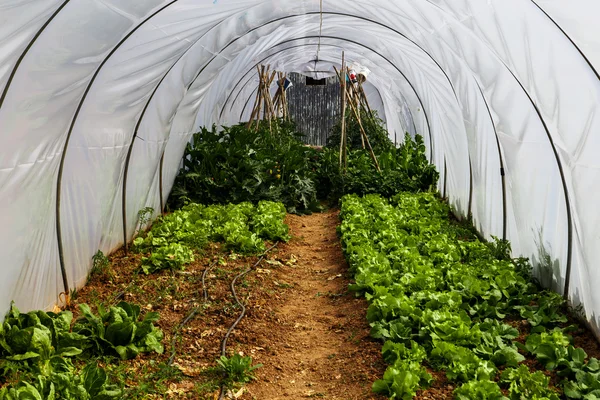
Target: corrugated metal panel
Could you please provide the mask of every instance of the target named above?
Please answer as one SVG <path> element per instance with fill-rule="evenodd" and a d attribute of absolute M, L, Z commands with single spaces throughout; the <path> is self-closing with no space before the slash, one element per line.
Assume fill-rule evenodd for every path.
<path fill-rule="evenodd" d="M 306 86 L 304 75 L 293 73 L 287 75 L 293 85 L 287 92 L 289 109 L 292 119 L 296 122 L 298 130 L 304 134 L 304 142 L 311 145 L 322 146 L 326 145 L 327 138 L 332 127 L 338 121 L 340 110 L 340 89 L 338 81 L 336 77 L 328 78 L 326 86 Z"/>

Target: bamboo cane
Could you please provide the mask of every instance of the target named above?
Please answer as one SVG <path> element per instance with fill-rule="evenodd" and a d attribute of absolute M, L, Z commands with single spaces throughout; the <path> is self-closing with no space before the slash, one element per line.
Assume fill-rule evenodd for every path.
<path fill-rule="evenodd" d="M 347 93 L 346 90 L 345 73 L 346 69 L 345 60 L 345 54 L 346 53 L 342 52 L 342 65 L 341 70 L 344 71 L 344 75 L 340 73 L 334 65 L 334 69 L 338 77 L 340 82 L 341 94 L 341 128 L 339 158 L 339 162 L 340 170 L 345 171 L 345 167 L 347 164 L 345 153 L 346 148 L 345 143 L 345 121 L 346 101 L 346 97 Z"/>
<path fill-rule="evenodd" d="M 366 106 L 366 108 L 371 118 L 374 120 L 374 115 L 371 108 L 370 107 L 366 94 L 363 87 L 362 82 L 359 82 L 359 91 L 361 95 L 361 99 L 363 100 L 364 106 Z"/>
<path fill-rule="evenodd" d="M 373 161 L 374 161 L 377 171 L 381 173 L 381 170 L 377 159 L 375 155 L 367 135 L 361 122 L 356 108 L 352 102 L 350 104 L 353 111 L 357 119 L 361 133 L 364 137 L 364 141 L 365 140 L 368 147 L 369 152 Z"/>

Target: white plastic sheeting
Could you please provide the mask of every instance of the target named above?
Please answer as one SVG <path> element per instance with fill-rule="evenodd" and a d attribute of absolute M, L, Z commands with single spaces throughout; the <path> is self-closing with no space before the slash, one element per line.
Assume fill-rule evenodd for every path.
<path fill-rule="evenodd" d="M 600 214 L 596 211 L 600 200 L 600 115 L 600 28 L 596 21 L 600 8 L 596 0 L 489 0 L 323 1 L 322 30 L 319 0 L 0 0 L 0 257 L 3 261 L 0 283 L 0 313 L 14 300 L 22 309 L 47 308 L 59 302 L 59 293 L 84 285 L 95 251 L 111 252 L 135 234 L 138 210 L 148 206 L 159 212 L 173 184 L 186 143 L 200 125 L 238 122 L 256 85 L 255 64 L 268 63 L 283 71 L 300 72 L 317 57 L 322 65 L 339 66 L 343 50 L 349 62 L 357 62 L 372 71 L 369 80 L 391 133 L 400 138 L 405 131 L 424 135 L 429 155 L 441 174 L 439 187 L 462 216 L 471 213 L 482 235 L 511 239 L 514 254 L 533 258 L 539 280 L 560 293 L 567 292 L 574 305 L 581 304 L 596 333 L 600 333 L 600 256 Z"/>

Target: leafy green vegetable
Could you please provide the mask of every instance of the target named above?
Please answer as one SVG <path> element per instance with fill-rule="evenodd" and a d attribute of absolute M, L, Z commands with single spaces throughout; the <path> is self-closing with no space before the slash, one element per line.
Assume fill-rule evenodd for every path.
<path fill-rule="evenodd" d="M 454 393 L 459 398 L 504 398 L 495 382 L 499 367 L 517 368 L 525 358 L 521 352 L 529 351 L 546 367 L 569 379 L 597 373 L 587 369 L 585 352 L 570 345 L 570 338 L 559 329 L 545 333 L 546 327 L 553 327 L 566 321 L 561 309 L 565 303 L 558 296 L 539 291 L 531 280 L 531 265 L 524 259 L 509 259 L 510 243 L 499 240 L 489 243 L 482 243 L 469 227 L 449 221 L 449 208 L 432 193 L 400 193 L 388 201 L 377 195 L 347 195 L 342 200 L 340 233 L 344 252 L 355 280 L 350 289 L 364 294 L 369 303 L 367 315 L 373 337 L 385 341 L 384 358 L 390 366 L 386 377 L 373 388 L 385 394 L 410 398 L 419 387 L 419 367 L 428 366 L 445 372 L 449 380 L 466 383 Z M 525 345 L 514 342 L 520 331 L 500 321 L 509 316 L 529 319 L 537 333 L 530 335 Z M 528 377 L 523 372 L 518 390 L 528 393 L 536 390 L 526 387 L 541 376 Z M 564 384 L 575 394 L 579 389 L 577 381 L 570 381 Z M 552 392 L 534 394 L 541 399 L 553 399 Z M 589 386 L 584 383 L 585 388 L 582 393 L 590 392 Z"/>
<path fill-rule="evenodd" d="M 508 400 L 502 393 L 497 383 L 489 380 L 473 380 L 475 381 L 470 381 L 462 385 L 454 391 L 455 398 L 458 400 Z"/>
<path fill-rule="evenodd" d="M 483 360 L 474 354 L 470 349 L 447 342 L 434 342 L 434 347 L 430 354 L 430 363 L 439 369 L 444 369 L 448 378 L 451 380 L 466 382 L 470 380 L 482 380 L 494 378 L 497 370 L 492 362 Z"/>
<path fill-rule="evenodd" d="M 575 380 L 567 380 L 563 382 L 563 388 L 565 396 L 570 399 L 580 399 L 591 400 L 600 399 L 600 370 L 598 360 L 594 359 L 589 361 L 588 367 L 583 370 L 578 371 L 575 376 Z"/>
<path fill-rule="evenodd" d="M 231 357 L 221 356 L 217 361 L 218 366 L 224 377 L 224 382 L 229 388 L 233 388 L 236 384 L 243 383 L 247 383 L 255 379 L 254 371 L 262 366 L 262 364 L 252 365 L 252 357 L 242 356 L 236 353 Z"/>
<path fill-rule="evenodd" d="M 373 386 L 373 391 L 377 393 L 383 394 L 395 399 L 411 399 L 419 388 L 426 386 L 432 381 L 432 377 L 420 364 L 427 356 L 426 350 L 417 343 L 412 341 L 409 347 L 404 344 L 386 341 L 383 347 L 382 352 L 385 361 L 390 365 L 387 369 L 382 380 L 376 381 Z"/>
<path fill-rule="evenodd" d="M 142 258 L 142 269 L 144 273 L 149 274 L 163 269 L 180 270 L 184 269 L 184 266 L 194 261 L 193 251 L 186 246 L 178 243 L 169 243 L 154 250 L 150 256 Z"/>
<path fill-rule="evenodd" d="M 557 392 L 549 388 L 550 378 L 539 371 L 531 373 L 526 365 L 521 365 L 517 368 L 510 368 L 503 371 L 501 378 L 501 382 L 508 386 L 509 393 L 511 400 L 531 399 L 542 400 L 560 400 Z"/>
<path fill-rule="evenodd" d="M 108 383 L 106 373 L 94 363 L 90 363 L 78 374 L 70 358 L 84 355 L 90 347 L 90 342 L 94 339 L 89 335 L 70 331 L 73 318 L 71 311 L 63 311 L 57 314 L 40 311 L 21 313 L 13 304 L 0 330 L 0 366 L 6 375 L 19 376 L 19 384 L 9 385 L 0 390 L 0 400 L 26 399 L 118 399 L 121 395 L 121 391 Z"/>
<path fill-rule="evenodd" d="M 289 233 L 289 226 L 284 223 L 283 221 L 286 215 L 286 209 L 282 203 L 278 203 L 265 201 L 258 202 L 257 211 L 252 218 L 252 231 L 257 234 L 258 237 L 273 241 L 288 241 L 291 237 Z"/>
<path fill-rule="evenodd" d="M 533 306 L 527 305 L 519 307 L 521 316 L 529 321 L 529 322 L 533 327 L 554 325 L 558 323 L 565 323 L 568 321 L 566 316 L 562 311 L 566 303 L 563 297 L 557 293 L 547 291 L 540 294 L 540 295 L 536 300 L 537 304 Z"/>
<path fill-rule="evenodd" d="M 265 248 L 264 240 L 281 240 L 286 241 L 290 239 L 289 228 L 284 222 L 286 211 L 283 204 L 269 201 L 260 201 L 257 206 L 247 202 L 236 204 L 206 206 L 199 204 L 190 204 L 177 211 L 159 219 L 148 233 L 135 239 L 134 246 L 139 251 L 152 253 L 142 258 L 142 269 L 147 274 L 166 269 L 182 269 L 188 264 L 194 261 L 194 249 L 200 251 L 210 242 L 221 242 L 226 250 L 231 250 L 239 253 L 252 254 L 263 252 Z"/>
<path fill-rule="evenodd" d="M 0 329 L 0 368 L 5 371 L 19 369 L 47 375 L 53 371 L 55 366 L 65 357 L 72 357 L 81 354 L 83 345 L 87 338 L 70 332 L 70 328 L 73 317 L 69 311 L 65 311 L 58 314 L 39 311 L 34 311 L 27 313 L 22 313 L 12 304 L 10 309 Z"/>
<path fill-rule="evenodd" d="M 374 381 L 373 388 L 373 392 L 389 396 L 390 399 L 400 399 L 405 400 L 412 399 L 417 390 L 428 385 L 432 381 L 432 377 L 418 362 L 407 360 L 398 359 L 394 364 L 388 367 L 385 372 L 382 380 Z"/>
<path fill-rule="evenodd" d="M 152 324 L 159 319 L 158 313 L 149 312 L 140 321 L 140 307 L 121 301 L 118 305 L 105 310 L 100 305 L 98 310 L 100 315 L 96 316 L 87 304 L 81 304 L 80 309 L 82 316 L 73 326 L 73 332 L 89 337 L 92 343 L 91 350 L 94 354 L 116 354 L 122 359 L 128 359 L 135 358 L 139 353 L 152 352 L 162 353 L 164 349 L 161 343 L 163 336 L 163 332 Z"/>
<path fill-rule="evenodd" d="M 527 338 L 525 346 L 526 350 L 535 355 L 539 362 L 544 365 L 547 369 L 553 370 L 554 369 L 569 358 L 569 353 L 579 356 L 578 351 L 570 346 L 570 337 L 563 333 L 561 330 L 557 329 L 549 333 L 545 332 L 538 334 L 532 334 Z M 586 357 L 584 352 L 583 359 Z"/>
<path fill-rule="evenodd" d="M 105 371 L 94 363 L 90 363 L 84 367 L 80 373 L 76 373 L 72 365 L 66 370 L 61 372 L 53 373 L 47 376 L 42 375 L 34 376 L 30 374 L 26 376 L 27 380 L 23 380 L 14 386 L 9 386 L 5 387 L 0 390 L 0 400 L 58 400 L 62 399 L 69 400 L 105 400 L 118 399 L 122 397 L 122 392 L 116 385 L 110 384 Z"/>
<path fill-rule="evenodd" d="M 517 347 L 513 344 L 507 342 L 518 337 L 518 330 L 497 320 L 487 319 L 479 325 L 482 332 L 482 341 L 479 345 L 475 347 L 474 352 L 480 357 L 491 360 L 498 366 L 503 365 L 515 367 L 526 358 L 519 353 Z"/>

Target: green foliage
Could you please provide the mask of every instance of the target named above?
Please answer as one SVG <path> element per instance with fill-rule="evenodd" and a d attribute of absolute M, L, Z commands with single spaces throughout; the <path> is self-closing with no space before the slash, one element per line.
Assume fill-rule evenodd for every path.
<path fill-rule="evenodd" d="M 73 315 L 68 310 L 58 314 L 39 311 L 34 311 L 27 313 L 20 313 L 13 303 L 2 325 L 0 333 L 0 368 L 5 371 L 23 370 L 37 373 L 47 376 L 57 367 L 62 368 L 63 357 L 79 356 L 83 351 L 83 344 L 87 338 L 70 332 Z"/>
<path fill-rule="evenodd" d="M 361 109 L 361 122 L 371 145 L 374 151 L 378 152 L 389 150 L 393 147 L 393 143 L 389 139 L 389 132 L 385 129 L 383 121 L 378 116 L 376 111 L 373 111 L 373 118 L 363 109 Z M 362 149 L 361 131 L 357 120 L 352 110 L 349 107 L 346 113 L 346 124 L 347 146 L 349 150 L 353 150 Z M 333 126 L 327 139 L 327 147 L 339 151 L 341 136 L 341 117 L 340 120 Z"/>
<path fill-rule="evenodd" d="M 535 356 L 544 367 L 550 370 L 556 370 L 558 376 L 566 378 L 562 383 L 565 397 L 575 399 L 600 399 L 600 362 L 595 358 L 589 358 L 583 349 L 571 346 L 571 338 L 561 330 L 557 328 L 550 332 L 534 333 L 527 338 L 524 348 Z"/>
<path fill-rule="evenodd" d="M 559 400 L 559 396 L 556 392 L 549 388 L 550 378 L 539 371 L 531 373 L 526 365 L 521 365 L 517 368 L 511 368 L 504 370 L 501 376 L 501 382 L 508 386 L 509 394 L 511 400 Z"/>
<path fill-rule="evenodd" d="M 253 215 L 252 222 L 252 231 L 256 233 L 260 238 L 273 241 L 288 241 L 291 237 L 289 233 L 289 226 L 283 222 L 286 215 L 286 209 L 282 203 L 279 203 L 260 201 L 257 208 L 257 213 Z"/>
<path fill-rule="evenodd" d="M 508 400 L 502 393 L 497 383 L 489 380 L 476 380 L 474 381 L 470 381 L 462 385 L 454 391 L 454 395 L 457 400 Z"/>
<path fill-rule="evenodd" d="M 89 274 L 93 276 L 98 274 L 99 276 L 104 275 L 109 271 L 110 266 L 110 262 L 107 256 L 99 249 L 92 259 L 92 268 Z"/>
<path fill-rule="evenodd" d="M 219 133 L 215 126 L 211 130 L 204 128 L 194 136 L 183 159 L 184 165 L 177 178 L 169 202 L 171 207 L 178 208 L 190 201 L 198 203 L 230 203 L 251 202 L 256 203 L 262 200 L 282 202 L 290 212 L 309 212 L 318 210 L 313 167 L 310 161 L 317 156 L 315 150 L 303 145 L 293 124 L 282 121 L 273 122 L 273 131 L 269 131 L 269 124 L 261 123 L 258 131 L 246 129 L 245 125 L 226 127 Z"/>
<path fill-rule="evenodd" d="M 81 304 L 82 317 L 74 323 L 71 311 L 56 313 L 37 311 L 22 314 L 13 304 L 0 329 L 0 369 L 3 375 L 10 383 L 0 390 L 0 400 L 23 399 L 121 399 L 121 390 L 111 384 L 106 372 L 93 361 L 80 370 L 72 362 L 76 359 L 88 359 L 99 355 L 110 354 L 118 355 L 122 358 L 134 358 L 138 353 L 153 351 L 162 352 L 162 332 L 152 324 L 159 318 L 157 314 L 149 313 L 139 321 L 140 307 L 123 302 L 107 311 L 100 309 L 100 317 L 95 316 L 87 305 Z"/>
<path fill-rule="evenodd" d="M 420 365 L 427 356 L 427 352 L 417 343 L 412 341 L 409 347 L 401 343 L 395 343 L 387 340 L 383 347 L 382 352 L 385 361 L 390 365 L 387 369 L 382 380 L 376 381 L 373 385 L 373 392 L 386 395 L 393 399 L 411 399 L 415 394 L 417 390 L 428 385 L 432 380 L 432 376 Z"/>
<path fill-rule="evenodd" d="M 512 251 L 510 242 L 506 240 L 501 239 L 495 236 L 492 236 L 493 241 L 486 243 L 493 257 L 499 260 L 511 260 L 511 251 Z"/>
<path fill-rule="evenodd" d="M 373 392 L 387 396 L 391 399 L 397 399 L 408 400 L 413 398 L 417 390 L 428 385 L 432 380 L 431 375 L 418 362 L 403 360 L 397 360 L 394 364 L 388 367 L 385 372 L 382 380 L 374 381 L 373 388 Z"/>
<path fill-rule="evenodd" d="M 334 129 L 327 148 L 318 151 L 304 145 L 293 125 L 282 121 L 275 122 L 271 132 L 267 124 L 262 123 L 258 131 L 246 129 L 244 125 L 225 127 L 219 133 L 214 126 L 211 130 L 204 128 L 196 134 L 188 147 L 183 161 L 184 165 L 177 178 L 169 202 L 170 207 L 179 208 L 190 202 L 213 204 L 248 202 L 257 203 L 263 199 L 283 203 L 289 212 L 308 213 L 321 210 L 317 199 L 338 200 L 343 194 L 354 193 L 358 194 L 379 193 L 388 197 L 403 191 L 417 192 L 430 190 L 436 185 L 439 175 L 427 159 L 423 138 L 418 135 L 413 139 L 407 133 L 403 144 L 398 148 L 391 142 L 381 120 L 365 118 L 365 126 L 382 170 L 380 174 L 375 168 L 369 152 L 362 148 L 357 122 L 349 120 L 348 128 L 351 144 L 348 156 L 348 171 L 342 174 L 339 167 L 339 127 Z"/>
<path fill-rule="evenodd" d="M 600 399 L 600 362 L 593 357 L 582 369 L 577 371 L 573 380 L 567 380 L 563 382 L 563 388 L 565 396 L 570 399 L 576 399 L 595 400 Z"/>
<path fill-rule="evenodd" d="M 522 353 L 529 351 L 545 366 L 570 380 L 563 383 L 566 393 L 586 395 L 596 390 L 591 382 L 600 369 L 596 361 L 585 362 L 587 356 L 584 351 L 570 346 L 570 338 L 560 329 L 548 332 L 543 329 L 554 328 L 566 321 L 561 296 L 539 291 L 531 280 L 531 267 L 525 259 L 510 260 L 510 243 L 497 240 L 492 243 L 481 242 L 464 226 L 450 222 L 448 206 L 430 193 L 401 193 L 387 201 L 379 195 L 358 196 L 349 194 L 342 199 L 340 235 L 344 252 L 355 280 L 350 289 L 364 294 L 369 302 L 367 314 L 372 336 L 385 341 L 383 356 L 390 366 L 386 376 L 373 387 L 375 391 L 399 398 L 411 398 L 423 383 L 418 379 L 420 368 L 428 366 L 445 372 L 450 381 L 465 383 L 454 392 L 457 399 L 505 399 L 496 382 L 499 368 L 508 368 L 505 376 L 514 378 L 516 382 L 510 390 L 511 398 L 530 398 L 554 400 L 556 395 L 550 389 L 542 391 L 539 384 L 540 374 L 527 375 L 520 366 L 525 358 Z M 530 335 L 524 346 L 514 341 L 519 335 L 518 330 L 503 322 L 506 317 L 529 319 L 537 333 Z"/>
<path fill-rule="evenodd" d="M 176 270 L 180 270 L 184 269 L 184 266 L 194 261 L 193 251 L 187 246 L 177 243 L 169 243 L 154 250 L 149 257 L 142 257 L 142 269 L 144 273 L 148 274 L 165 269 Z"/>
<path fill-rule="evenodd" d="M 471 380 L 485 380 L 493 378 L 497 372 L 496 368 L 492 362 L 483 360 L 480 358 L 470 349 L 447 342 L 434 342 L 433 348 L 430 354 L 430 361 L 436 368 L 445 370 L 447 377 L 451 380 L 456 381 L 467 382 Z"/>
<path fill-rule="evenodd" d="M 252 365 L 252 358 L 248 356 L 242 356 L 236 353 L 231 357 L 221 356 L 217 361 L 218 368 L 223 375 L 223 381 L 227 387 L 232 388 L 237 384 L 242 384 L 247 383 L 255 379 L 254 371 L 262 366 L 262 364 Z"/>
<path fill-rule="evenodd" d="M 154 322 L 158 321 L 159 315 L 153 312 L 146 313 L 143 319 L 140 319 L 140 307 L 126 302 L 122 302 L 106 310 L 101 306 L 98 307 L 98 316 L 93 313 L 87 304 L 80 304 L 81 317 L 77 320 L 72 329 L 74 333 L 89 338 L 89 351 L 98 355 L 118 355 L 122 360 L 135 358 L 140 353 L 153 351 L 159 353 L 163 353 L 163 346 L 161 342 L 163 338 L 163 332 L 154 326 Z"/>
<path fill-rule="evenodd" d="M 516 367 L 520 362 L 524 361 L 525 357 L 519 353 L 517 347 L 509 341 L 516 339 L 519 335 L 518 330 L 495 319 L 487 319 L 478 325 L 482 333 L 482 342 L 476 346 L 474 350 L 475 354 L 484 359 L 493 361 L 495 365 L 499 366 L 504 365 L 512 367 Z"/>
<path fill-rule="evenodd" d="M 427 191 L 436 186 L 439 175 L 435 168 L 427 159 L 425 153 L 425 146 L 422 138 L 419 134 L 413 139 L 407 133 L 403 144 L 398 148 L 391 146 L 383 146 L 376 154 L 381 170 L 381 174 L 376 170 L 368 151 L 362 149 L 352 150 L 348 152 L 348 168 L 345 174 L 341 173 L 339 167 L 339 150 L 329 149 L 324 149 L 322 153 L 316 168 L 318 172 L 317 179 L 319 190 L 319 195 L 323 197 L 338 198 L 345 194 L 380 194 L 385 197 L 391 197 L 402 191 L 412 192 Z"/>
<path fill-rule="evenodd" d="M 566 323 L 568 320 L 563 311 L 565 307 L 566 302 L 562 296 L 554 292 L 546 291 L 540 294 L 535 305 L 526 305 L 519 308 L 521 316 L 526 319 L 534 327 L 541 327 L 552 326 L 559 323 Z"/>
<path fill-rule="evenodd" d="M 117 386 L 110 383 L 106 372 L 95 363 L 89 363 L 80 371 L 76 371 L 71 363 L 66 369 L 57 372 L 53 372 L 47 376 L 42 375 L 34 376 L 29 374 L 17 384 L 4 387 L 0 391 L 0 400 L 57 400 L 61 399 L 70 400 L 105 400 L 118 399 L 122 398 L 122 392 Z"/>
<path fill-rule="evenodd" d="M 142 258 L 142 269 L 147 274 L 165 269 L 179 270 L 194 261 L 194 250 L 200 251 L 210 242 L 222 242 L 224 249 L 244 254 L 256 254 L 265 251 L 264 240 L 279 241 L 286 241 L 290 239 L 289 228 L 284 222 L 286 211 L 284 204 L 261 200 L 256 206 L 248 202 L 236 204 L 206 206 L 199 204 L 190 204 L 177 211 L 160 218 L 146 235 L 136 238 L 133 243 L 136 251 L 151 253 Z"/>
<path fill-rule="evenodd" d="M 146 207 L 138 211 L 138 227 L 139 225 L 138 231 L 143 229 L 151 220 L 155 210 L 151 207 Z"/>
<path fill-rule="evenodd" d="M 560 330 L 555 330 L 550 333 L 545 332 L 529 335 L 526 341 L 525 348 L 537 358 L 539 362 L 547 368 L 551 370 L 556 368 L 562 360 L 566 360 L 569 356 L 570 338 Z"/>

